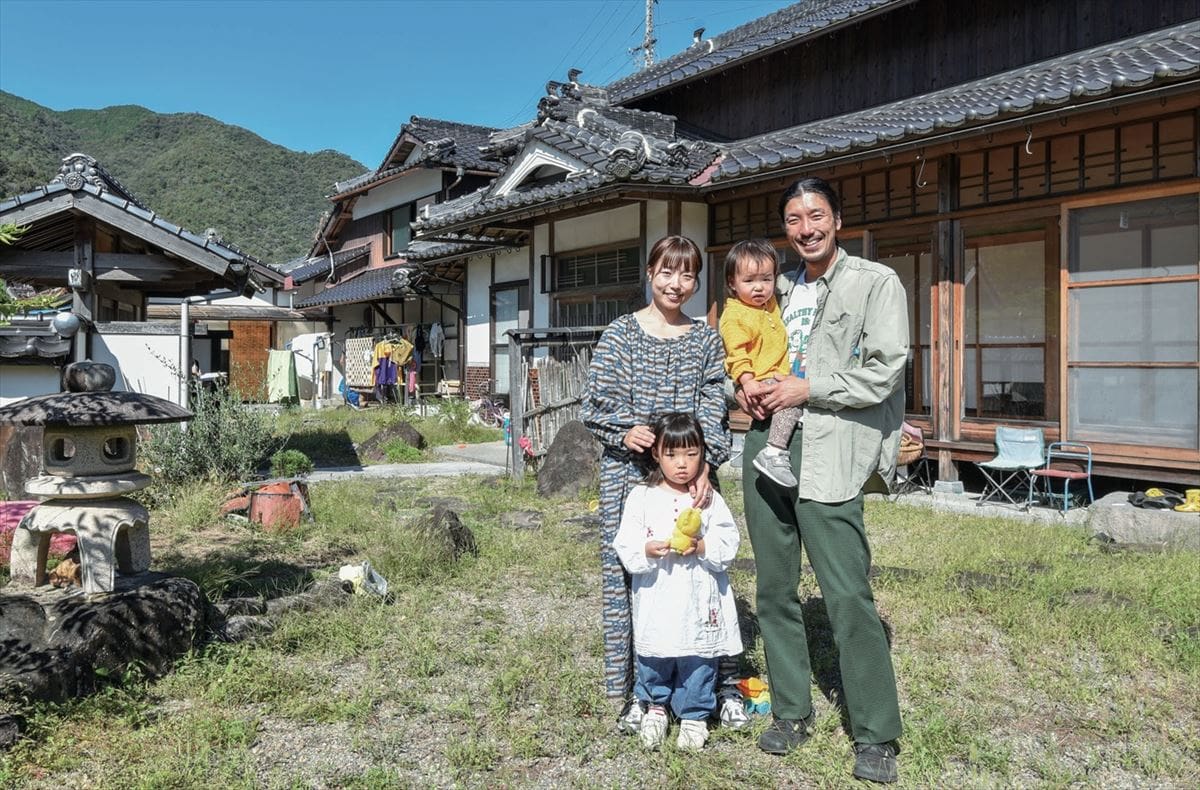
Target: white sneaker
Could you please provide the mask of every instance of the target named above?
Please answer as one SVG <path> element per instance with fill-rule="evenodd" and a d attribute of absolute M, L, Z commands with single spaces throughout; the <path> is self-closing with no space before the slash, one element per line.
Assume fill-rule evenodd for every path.
<path fill-rule="evenodd" d="M 637 734 L 646 710 L 646 704 L 635 697 L 631 696 L 619 716 L 617 722 L 617 732 L 628 735 Z"/>
<path fill-rule="evenodd" d="M 719 713 L 719 720 L 722 727 L 734 730 L 741 730 L 750 723 L 750 718 L 746 712 L 744 701 L 739 694 L 726 696 L 721 703 Z"/>
<path fill-rule="evenodd" d="M 697 751 L 702 750 L 708 738 L 708 729 L 705 720 L 681 720 L 677 743 L 677 747 L 682 750 L 691 751 Z"/>
<path fill-rule="evenodd" d="M 639 734 L 645 748 L 649 750 L 657 750 L 664 741 L 668 727 L 668 717 L 664 707 L 651 704 L 641 720 Z"/>
<path fill-rule="evenodd" d="M 797 480 L 790 466 L 790 456 L 787 451 L 767 445 L 753 458 L 753 465 L 762 474 L 780 486 L 790 488 L 797 486 Z"/>

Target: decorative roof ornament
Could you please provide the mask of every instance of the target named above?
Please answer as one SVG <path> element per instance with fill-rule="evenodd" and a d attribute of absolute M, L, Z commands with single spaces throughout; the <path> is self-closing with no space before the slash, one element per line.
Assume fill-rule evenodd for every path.
<path fill-rule="evenodd" d="M 632 174 L 642 169 L 647 161 L 649 145 L 645 137 L 638 132 L 626 131 L 621 136 L 620 140 L 608 155 L 608 161 L 604 168 L 605 172 L 620 180 L 628 179 Z"/>
<path fill-rule="evenodd" d="M 58 174 L 51 183 L 63 183 L 66 188 L 71 191 L 77 191 L 83 188 L 85 184 L 90 184 L 103 190 L 106 186 L 98 168 L 97 162 L 93 157 L 80 153 L 74 153 L 64 158 Z"/>
<path fill-rule="evenodd" d="M 433 159 L 446 156 L 453 152 L 456 147 L 456 140 L 451 137 L 444 137 L 425 142 L 422 147 L 422 159 Z"/>
<path fill-rule="evenodd" d="M 677 168 L 684 168 L 689 164 L 691 151 L 692 147 L 686 141 L 677 141 L 670 143 L 667 147 L 667 164 L 672 167 Z"/>

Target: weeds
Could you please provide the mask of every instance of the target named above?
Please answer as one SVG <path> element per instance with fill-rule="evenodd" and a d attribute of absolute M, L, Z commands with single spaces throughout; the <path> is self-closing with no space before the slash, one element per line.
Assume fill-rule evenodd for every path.
<path fill-rule="evenodd" d="M 754 748 L 761 720 L 746 734 L 716 730 L 703 756 L 680 754 L 670 739 L 657 755 L 612 734 L 613 708 L 602 693 L 597 538 L 565 518 L 584 514 L 590 493 L 573 502 L 544 502 L 529 483 L 460 479 L 313 485 L 314 522 L 285 537 L 226 527 L 223 546 L 194 561 L 177 554 L 157 555 L 162 568 L 204 574 L 208 591 L 257 589 L 291 571 L 331 572 L 338 564 L 368 557 L 397 591 L 390 607 L 356 598 L 348 608 L 288 615 L 260 644 L 212 645 L 154 684 L 131 682 L 89 701 L 34 709 L 32 737 L 0 758 L 0 784 L 42 787 L 93 784 L 100 786 L 308 785 L 343 786 L 617 786 L 647 784 L 677 787 L 850 786 L 851 748 L 835 696 L 837 653 L 822 618 L 824 604 L 807 566 L 800 582 L 811 646 L 820 666 L 814 736 L 803 749 L 781 761 Z M 904 786 L 1194 786 L 1198 771 L 1200 658 L 1196 636 L 1200 597 L 1194 555 L 1106 554 L 1075 529 L 939 514 L 873 501 L 866 514 L 877 566 L 876 599 L 891 633 L 905 725 L 901 769 Z M 448 499 L 477 538 L 480 554 L 457 561 L 417 540 L 404 526 L 433 499 Z M 309 764 L 267 763 L 272 742 L 302 732 L 308 757 L 354 756 L 343 774 L 314 773 Z M 154 514 L 156 529 L 174 543 L 198 539 L 197 520 L 180 504 Z M 541 530 L 508 530 L 502 516 L 513 510 L 536 510 L 544 517 Z M 754 573 L 748 564 L 732 573 L 734 590 L 752 609 Z M 761 639 L 748 644 L 743 666 L 763 672 Z M 724 495 L 740 513 L 738 487 L 727 484 Z"/>

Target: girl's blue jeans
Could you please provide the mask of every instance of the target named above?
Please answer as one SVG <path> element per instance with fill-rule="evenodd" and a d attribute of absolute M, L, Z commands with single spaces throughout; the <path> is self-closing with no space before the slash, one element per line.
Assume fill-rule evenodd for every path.
<path fill-rule="evenodd" d="M 718 658 L 705 658 L 694 656 L 673 657 L 669 658 L 637 656 L 635 694 L 639 700 L 653 704 L 665 705 L 669 702 L 676 717 L 682 720 L 706 720 L 716 708 L 717 700 L 715 693 Z"/>

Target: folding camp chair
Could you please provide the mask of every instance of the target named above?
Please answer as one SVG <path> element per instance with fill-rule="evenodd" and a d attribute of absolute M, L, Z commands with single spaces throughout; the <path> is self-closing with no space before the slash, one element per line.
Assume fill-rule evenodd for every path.
<path fill-rule="evenodd" d="M 997 454 L 993 459 L 976 464 L 986 479 L 985 486 L 977 504 L 995 500 L 1029 509 L 1033 479 L 1032 471 L 1044 465 L 1044 436 L 1041 428 L 1025 429 L 998 425 L 995 436 Z"/>
<path fill-rule="evenodd" d="M 1047 449 L 1045 467 L 1032 470 L 1032 475 L 1043 482 L 1045 497 L 1052 503 L 1061 497 L 1063 514 L 1068 511 L 1071 503 L 1070 485 L 1073 481 L 1086 480 L 1089 505 L 1094 501 L 1091 478 L 1092 458 L 1090 447 L 1086 444 L 1069 442 L 1053 442 Z M 1053 491 L 1054 482 L 1062 480 L 1062 494 Z M 1034 486 L 1031 485 L 1029 494 L 1031 503 L 1034 496 Z"/>
<path fill-rule="evenodd" d="M 897 459 L 896 477 L 893 489 L 893 496 L 898 497 L 902 495 L 919 491 L 928 494 L 932 494 L 933 482 L 932 460 L 928 455 L 926 446 L 923 440 L 923 433 L 920 428 L 905 422 L 901 425 L 902 439 Z"/>

